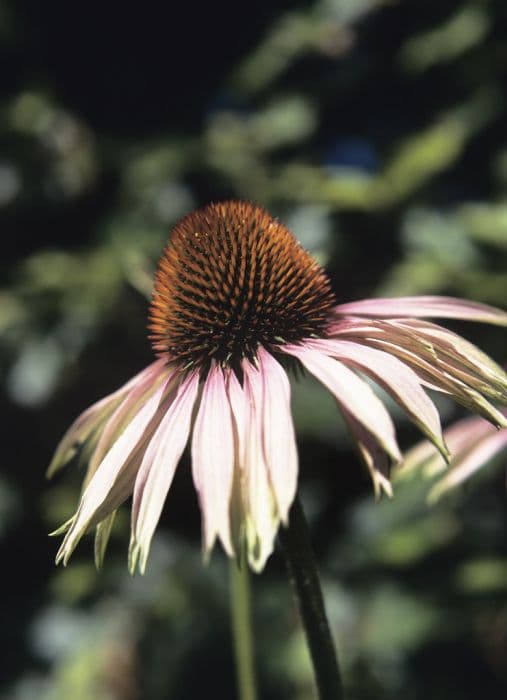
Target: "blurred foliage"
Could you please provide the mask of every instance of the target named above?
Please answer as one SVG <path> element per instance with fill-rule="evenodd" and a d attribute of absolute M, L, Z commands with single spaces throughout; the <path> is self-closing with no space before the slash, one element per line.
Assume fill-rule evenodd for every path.
<path fill-rule="evenodd" d="M 74 415 L 144 366 L 150 356 L 144 320 L 153 270 L 170 228 L 181 215 L 207 201 L 236 196 L 255 200 L 283 219 L 329 271 L 339 300 L 391 294 L 445 293 L 505 306 L 507 294 L 507 7 L 503 0 L 305 0 L 256 3 L 245 15 L 229 5 L 122 8 L 92 2 L 78 10 L 65 3 L 0 2 L 0 53 L 4 65 L 0 106 L 0 214 L 1 226 L 0 347 L 3 472 L 0 482 L 0 544 L 4 559 L 1 697 L 11 700 L 128 700 L 193 697 L 202 692 L 235 698 L 229 631 L 226 561 L 219 551 L 207 568 L 200 561 L 198 508 L 185 464 L 180 468 L 145 579 L 126 575 L 127 512 L 118 517 L 104 571 L 94 572 L 90 546 L 82 545 L 68 569 L 53 569 L 55 542 L 45 536 L 73 510 L 79 490 L 79 466 L 48 486 L 42 476 L 56 442 Z M 505 488 L 501 468 L 478 477 L 431 509 L 425 502 L 428 485 L 414 479 L 398 484 L 394 501 L 376 503 L 331 400 L 308 378 L 294 386 L 294 407 L 300 443 L 302 493 L 311 521 L 332 624 L 340 649 L 351 699 L 505 697 L 507 689 L 507 585 Z M 262 698 L 313 698 L 311 669 L 280 559 L 276 554 L 254 584 L 256 652 Z M 500 362 L 507 357 L 498 329 L 462 327 Z M 416 438 L 409 425 L 398 415 L 403 445 Z M 460 414 L 443 401 L 446 422 Z"/>

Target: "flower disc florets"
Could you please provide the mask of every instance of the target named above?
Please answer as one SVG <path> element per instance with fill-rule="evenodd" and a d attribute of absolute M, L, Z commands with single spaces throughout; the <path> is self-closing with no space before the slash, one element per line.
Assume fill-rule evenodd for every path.
<path fill-rule="evenodd" d="M 155 351 L 184 366 L 207 368 L 213 359 L 224 365 L 237 368 L 243 358 L 254 359 L 260 345 L 274 354 L 281 343 L 297 343 L 304 339 L 324 336 L 335 300 L 326 274 L 283 224 L 274 219 L 264 209 L 246 202 L 229 201 L 210 205 L 185 217 L 174 227 L 157 272 L 150 313 L 150 328 Z"/>

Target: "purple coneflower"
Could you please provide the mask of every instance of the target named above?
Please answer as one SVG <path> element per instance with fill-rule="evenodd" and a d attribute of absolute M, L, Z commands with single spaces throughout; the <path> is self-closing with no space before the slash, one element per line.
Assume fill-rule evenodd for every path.
<path fill-rule="evenodd" d="M 129 568 L 145 570 L 150 544 L 182 453 L 190 439 L 193 478 L 202 514 L 204 551 L 208 555 L 218 537 L 228 555 L 235 556 L 244 542 L 250 566 L 259 572 L 270 554 L 280 522 L 286 524 L 297 486 L 298 460 L 291 410 L 288 371 L 297 366 L 310 372 L 333 394 L 373 479 L 375 490 L 390 493 L 389 468 L 401 458 L 392 421 L 382 402 L 361 375 L 366 375 L 389 393 L 447 460 L 448 454 L 436 408 L 423 388 L 444 392 L 498 426 L 507 426 L 506 418 L 489 402 L 507 399 L 507 377 L 499 366 L 460 336 L 416 317 L 444 317 L 507 324 L 507 313 L 483 305 L 445 297 L 430 297 L 366 300 L 337 306 L 326 274 L 286 227 L 256 205 L 235 201 L 209 205 L 183 218 L 174 228 L 158 268 L 150 311 L 151 340 L 158 359 L 117 391 L 92 406 L 77 419 L 61 441 L 49 470 L 51 474 L 70 458 L 79 443 L 86 442 L 92 454 L 78 511 L 59 531 L 67 533 L 56 558 L 66 563 L 85 531 L 96 526 L 96 559 L 101 561 L 116 508 L 132 495 L 132 521 Z"/>
<path fill-rule="evenodd" d="M 488 463 L 507 451 L 507 431 L 498 431 L 490 423 L 479 417 L 473 416 L 456 421 L 444 431 L 444 437 L 452 455 L 450 463 L 446 463 L 432 444 L 427 441 L 422 441 L 406 452 L 398 473 L 401 477 L 419 469 L 428 477 L 438 477 L 428 494 L 428 499 L 433 502 L 448 491 L 459 485 Z M 507 409 L 503 413 L 507 418 Z"/>

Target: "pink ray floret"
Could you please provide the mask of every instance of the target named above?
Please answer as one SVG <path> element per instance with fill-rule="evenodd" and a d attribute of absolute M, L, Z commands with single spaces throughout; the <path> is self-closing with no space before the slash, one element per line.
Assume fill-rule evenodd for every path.
<path fill-rule="evenodd" d="M 507 430 L 498 430 L 484 419 L 474 416 L 457 421 L 446 429 L 444 434 L 452 455 L 449 464 L 444 463 L 430 442 L 424 441 L 419 443 L 406 452 L 404 459 L 397 475 L 402 479 L 420 469 L 427 478 L 436 479 L 427 497 L 430 502 L 436 501 L 443 495 L 463 482 L 494 459 L 504 454 L 507 458 Z"/>

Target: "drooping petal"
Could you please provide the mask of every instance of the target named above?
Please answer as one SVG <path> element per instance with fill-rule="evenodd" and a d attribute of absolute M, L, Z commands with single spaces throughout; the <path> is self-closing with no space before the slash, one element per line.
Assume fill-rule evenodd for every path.
<path fill-rule="evenodd" d="M 99 523 L 97 524 L 96 529 L 94 543 L 94 559 L 97 570 L 101 569 L 115 518 L 117 510 L 113 510 L 112 513 Z"/>
<path fill-rule="evenodd" d="M 157 360 L 135 376 L 119 389 L 95 403 L 86 410 L 73 422 L 60 441 L 47 471 L 47 476 L 51 477 L 73 457 L 78 446 L 86 442 L 92 434 L 102 426 L 112 414 L 128 392 L 144 381 L 146 377 L 162 368 L 165 360 Z"/>
<path fill-rule="evenodd" d="M 244 477 L 245 485 L 245 530 L 248 560 L 251 567 L 258 572 L 262 570 L 268 557 L 272 553 L 279 520 L 274 494 L 270 483 L 268 469 L 264 458 L 262 409 L 263 395 L 263 383 L 261 373 L 245 360 L 242 365 L 244 373 L 244 389 L 247 407 L 246 418 L 245 461 Z"/>
<path fill-rule="evenodd" d="M 69 529 L 57 555 L 57 563 L 62 560 L 66 564 L 72 552 L 82 536 L 90 525 L 103 519 L 130 495 L 139 465 L 139 448 L 154 429 L 161 417 L 159 406 L 165 389 L 164 383 L 138 412 L 106 455 L 88 484 L 81 498 L 80 504 Z"/>
<path fill-rule="evenodd" d="M 382 350 L 394 355 L 410 366 L 420 379 L 422 384 L 428 388 L 448 394 L 460 404 L 481 415 L 498 427 L 507 427 L 507 419 L 478 391 L 482 387 L 479 368 L 474 376 L 467 371 L 464 362 L 461 367 L 458 361 L 449 362 L 448 357 L 435 340 L 405 325 L 407 323 L 422 323 L 402 318 L 398 321 L 345 319 L 333 327 L 333 334 L 336 338 L 352 340 L 359 343 Z M 493 395 L 497 398 L 503 398 L 499 390 L 490 385 L 488 395 Z M 503 381 L 502 370 L 498 374 L 499 388 Z M 497 366 L 491 361 L 490 370 L 493 365 Z"/>
<path fill-rule="evenodd" d="M 393 472 L 393 476 L 403 478 L 410 474 L 415 470 L 420 469 L 426 469 L 427 465 L 431 465 L 435 462 L 437 466 L 445 467 L 446 463 L 440 453 L 436 450 L 434 445 L 429 440 L 422 440 L 404 453 L 402 462 L 397 465 Z"/>
<path fill-rule="evenodd" d="M 219 365 L 213 365 L 209 371 L 203 390 L 199 409 L 194 424 L 192 440 L 192 469 L 194 484 L 198 495 L 203 518 L 204 548 L 206 555 L 211 551 L 217 535 L 230 557 L 234 554 L 231 538 L 230 503 L 233 480 L 234 456 L 234 442 L 231 409 L 227 394 L 223 372 Z"/>
<path fill-rule="evenodd" d="M 144 573 L 151 543 L 169 489 L 179 460 L 183 452 L 189 436 L 192 411 L 197 395 L 199 380 L 198 371 L 188 375 L 182 382 L 177 390 L 147 448 L 135 481 L 132 509 L 132 530 L 129 554 L 129 569 L 133 574 L 139 562 L 140 573 Z"/>
<path fill-rule="evenodd" d="M 390 461 L 388 455 L 375 438 L 350 414 L 344 411 L 344 418 L 351 432 L 360 455 L 366 466 L 372 479 L 376 498 L 380 497 L 382 492 L 386 493 L 391 498 L 393 494 L 390 479 Z"/>
<path fill-rule="evenodd" d="M 507 325 L 507 313 L 500 309 L 483 304 L 452 297 L 438 296 L 418 296 L 410 297 L 368 299 L 342 304 L 335 307 L 335 314 L 344 315 L 391 318 L 402 317 L 418 317 L 449 318 L 489 323 L 503 326 Z"/>
<path fill-rule="evenodd" d="M 469 387 L 465 384 L 455 379 L 452 383 L 452 388 L 451 395 L 458 403 L 485 418 L 497 428 L 507 428 L 507 417 L 500 411 L 483 397 L 478 391 Z"/>
<path fill-rule="evenodd" d="M 75 454 L 79 445 L 84 443 L 114 411 L 121 399 L 120 397 L 115 396 L 113 397 L 107 397 L 92 405 L 73 422 L 59 443 L 46 473 L 47 477 L 50 478 L 69 461 L 70 461 Z"/>
<path fill-rule="evenodd" d="M 498 434 L 498 431 L 492 427 L 490 423 L 476 416 L 469 416 L 454 423 L 449 427 L 445 431 L 446 440 L 452 453 L 456 454 L 478 443 L 484 437 L 489 434 Z"/>
<path fill-rule="evenodd" d="M 490 423 L 475 416 L 471 416 L 458 421 L 444 431 L 444 436 L 452 458 L 478 443 L 486 435 L 497 433 Z M 422 441 L 403 454 L 403 461 L 396 467 L 396 475 L 402 477 L 418 469 L 422 469 L 426 477 L 430 477 L 446 469 L 448 465 L 430 442 Z"/>
<path fill-rule="evenodd" d="M 262 409 L 264 454 L 271 482 L 282 522 L 286 524 L 288 520 L 289 509 L 295 497 L 297 484 L 298 462 L 297 449 L 291 411 L 290 398 L 290 385 L 286 372 L 273 356 L 261 347 L 258 351 L 258 357 L 263 385 L 263 396 Z"/>
<path fill-rule="evenodd" d="M 56 449 L 46 473 L 48 479 L 53 476 L 72 459 L 81 445 L 85 445 L 107 420 L 111 415 L 123 398 L 116 392 L 100 400 L 91 406 L 75 419 L 60 441 Z"/>
<path fill-rule="evenodd" d="M 233 423 L 234 453 L 234 470 L 230 512 L 231 524 L 231 534 L 234 550 L 237 554 L 242 551 L 245 536 L 246 512 L 246 486 L 245 465 L 246 455 L 245 450 L 247 430 L 248 406 L 245 392 L 238 380 L 234 371 L 230 370 L 227 375 L 226 390 L 232 413 Z"/>
<path fill-rule="evenodd" d="M 302 346 L 292 346 L 286 345 L 284 351 L 297 357 L 307 369 L 332 392 L 338 403 L 344 410 L 355 418 L 378 442 L 387 453 L 396 461 L 401 460 L 401 454 L 397 445 L 393 423 L 385 407 L 369 386 L 351 370 L 337 360 L 333 360 L 326 355 L 313 349 Z"/>
<path fill-rule="evenodd" d="M 439 362 L 449 373 L 453 373 L 474 388 L 496 400 L 507 402 L 507 375 L 504 370 L 487 355 L 474 345 L 460 336 L 438 325 L 424 321 L 412 319 L 397 321 L 391 321 L 392 325 L 407 329 L 409 333 L 416 333 L 418 337 L 430 343 L 438 355 Z"/>
<path fill-rule="evenodd" d="M 507 448 L 507 431 L 500 431 L 485 436 L 477 443 L 472 446 L 469 451 L 455 461 L 452 467 L 433 487 L 428 495 L 428 499 L 431 503 L 439 499 L 444 493 L 462 482 L 485 464 L 501 451 Z"/>
<path fill-rule="evenodd" d="M 101 432 L 100 437 L 90 459 L 87 471 L 85 485 L 90 480 L 105 456 L 125 427 L 149 396 L 159 388 L 163 381 L 167 390 L 169 380 L 176 376 L 177 370 L 154 362 L 133 386 L 105 424 Z"/>
<path fill-rule="evenodd" d="M 309 346 L 337 358 L 344 363 L 362 371 L 383 387 L 402 407 L 428 438 L 433 442 L 447 459 L 448 453 L 442 434 L 439 415 L 435 406 L 422 387 L 419 379 L 413 370 L 391 354 L 354 342 L 343 340 L 317 340 L 308 342 Z"/>
<path fill-rule="evenodd" d="M 233 371 L 229 371 L 227 379 L 227 393 L 234 420 L 236 443 L 237 441 L 236 452 L 238 461 L 242 468 L 244 467 L 246 438 L 247 430 L 246 425 L 247 423 L 248 405 L 245 392 Z"/>

